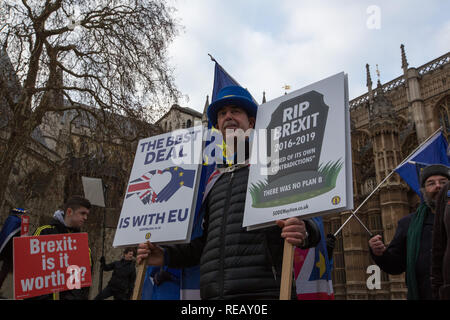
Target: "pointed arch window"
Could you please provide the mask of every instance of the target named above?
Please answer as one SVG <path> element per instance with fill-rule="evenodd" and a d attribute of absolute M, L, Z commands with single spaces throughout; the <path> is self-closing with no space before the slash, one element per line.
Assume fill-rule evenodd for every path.
<path fill-rule="evenodd" d="M 447 96 L 443 99 L 442 99 L 438 105 L 439 120 L 439 124 L 443 129 L 443 131 L 447 138 L 449 138 L 450 136 L 450 120 L 449 122 L 450 116 L 449 112 L 450 102 L 450 96 Z"/>

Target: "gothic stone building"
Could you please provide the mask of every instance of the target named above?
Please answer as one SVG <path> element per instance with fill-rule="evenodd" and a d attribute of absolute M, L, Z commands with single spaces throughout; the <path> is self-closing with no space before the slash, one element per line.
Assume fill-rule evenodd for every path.
<path fill-rule="evenodd" d="M 403 44 L 401 50 L 401 60 L 402 75 L 384 84 L 378 80 L 377 87 L 373 87 L 368 64 L 366 67 L 368 92 L 350 101 L 351 130 L 354 199 L 355 209 L 390 172 L 420 144 L 441 127 L 448 140 L 450 133 L 449 113 L 450 101 L 450 52 L 419 67 L 410 67 L 408 63 Z M 404 275 L 393 276 L 382 273 L 381 282 L 381 289 L 369 290 L 365 284 L 369 275 L 366 271 L 369 265 L 375 264 L 370 257 L 368 246 L 369 235 L 353 217 L 338 236 L 334 257 L 333 281 L 336 299 L 406 299 Z M 360 218 L 373 234 L 381 234 L 387 244 L 393 238 L 399 219 L 415 210 L 419 202 L 419 198 L 398 175 L 394 173 L 356 214 Z M 349 212 L 324 218 L 326 233 L 334 233 L 349 216 Z"/>
<path fill-rule="evenodd" d="M 174 104 L 167 113 L 162 116 L 155 124 L 159 126 L 163 131 L 168 132 L 178 129 L 182 129 L 191 127 L 198 123 L 201 125 L 202 117 L 203 115 L 199 112 L 190 108 L 184 107 Z"/>

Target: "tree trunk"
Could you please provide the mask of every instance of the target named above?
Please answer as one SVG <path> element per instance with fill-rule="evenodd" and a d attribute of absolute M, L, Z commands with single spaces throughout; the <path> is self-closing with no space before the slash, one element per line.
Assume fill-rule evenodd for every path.
<path fill-rule="evenodd" d="M 6 193 L 8 189 L 9 185 L 9 179 L 17 156 L 23 147 L 26 142 L 26 135 L 24 132 L 20 132 L 18 135 L 16 130 L 11 136 L 6 143 L 4 147 L 4 151 L 0 158 L 0 208 L 3 208 L 6 203 Z"/>

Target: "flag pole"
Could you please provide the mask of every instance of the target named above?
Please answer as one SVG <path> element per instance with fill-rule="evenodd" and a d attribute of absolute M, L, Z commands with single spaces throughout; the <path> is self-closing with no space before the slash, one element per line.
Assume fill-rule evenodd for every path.
<path fill-rule="evenodd" d="M 217 63 L 217 62 L 214 57 L 210 54 L 208 52 L 208 55 L 211 59 L 212 61 Z"/>
<path fill-rule="evenodd" d="M 143 286 L 145 278 L 147 267 L 147 261 L 143 259 L 139 265 L 138 264 L 136 278 L 134 288 L 132 295 L 131 300 L 141 300 Z"/>
<path fill-rule="evenodd" d="M 359 210 L 370 198 L 380 187 L 384 182 L 390 178 L 395 171 L 392 171 L 389 175 L 385 177 L 363 201 L 357 208 L 356 210 L 352 212 L 350 216 L 341 226 L 334 234 L 335 238 L 352 217 L 356 217 L 357 219 L 364 228 L 368 233 L 371 237 L 372 235 L 372 234 L 368 229 L 356 215 L 356 214 Z"/>
<path fill-rule="evenodd" d="M 437 130 L 425 140 L 416 148 L 398 165 L 397 165 L 395 169 L 391 171 L 389 175 L 384 178 L 377 186 L 364 200 L 358 207 L 354 212 L 353 210 L 351 214 L 348 218 L 334 234 L 335 238 L 352 217 L 355 217 L 364 228 L 371 237 L 374 235 L 369 231 L 369 230 L 356 215 L 356 214 L 359 210 L 369 199 L 381 186 L 385 181 L 389 179 L 398 167 L 402 165 L 419 149 L 440 131 L 442 130 L 442 127 L 441 127 Z"/>

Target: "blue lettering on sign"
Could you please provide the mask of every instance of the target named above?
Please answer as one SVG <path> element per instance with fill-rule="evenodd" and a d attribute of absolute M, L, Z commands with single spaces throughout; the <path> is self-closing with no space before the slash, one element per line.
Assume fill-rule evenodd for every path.
<path fill-rule="evenodd" d="M 143 152 L 158 149 L 164 147 L 164 139 L 162 138 L 159 139 L 146 142 L 140 144 L 141 150 L 141 152 Z"/>
<path fill-rule="evenodd" d="M 179 158 L 187 156 L 183 151 L 183 146 L 179 146 L 176 149 L 176 146 L 182 143 L 187 143 L 195 141 L 199 136 L 200 131 L 198 129 L 197 131 L 185 133 L 167 137 L 167 139 L 162 138 L 140 143 L 139 148 L 140 152 L 146 153 L 144 164 L 146 165 L 155 162 L 159 162 L 168 160 L 172 158 Z"/>
<path fill-rule="evenodd" d="M 179 147 L 179 152 L 175 152 L 178 151 L 173 146 L 172 149 L 171 147 L 167 153 L 167 149 L 161 149 L 156 152 L 155 151 L 151 151 L 147 153 L 144 161 L 144 165 L 150 164 L 154 161 L 157 162 L 166 161 L 170 159 L 178 158 L 182 158 L 188 155 L 183 152 L 183 147 Z"/>
<path fill-rule="evenodd" d="M 192 141 L 196 141 L 200 132 L 200 130 L 195 131 L 167 137 L 166 141 L 162 138 L 156 140 L 152 140 L 145 142 L 140 143 L 140 152 L 148 152 L 152 150 L 159 149 L 166 147 L 170 147 L 182 143 L 187 143 Z"/>
<path fill-rule="evenodd" d="M 184 209 L 175 209 L 169 210 L 168 214 L 165 212 L 145 214 L 131 217 L 127 217 L 119 219 L 119 229 L 124 229 L 130 226 L 135 227 L 139 227 L 153 225 L 157 225 L 167 223 L 183 222 L 187 219 L 189 212 L 189 207 Z"/>
<path fill-rule="evenodd" d="M 176 222 L 176 214 L 177 210 L 170 210 L 169 212 L 169 216 L 168 221 L 169 223 Z"/>

